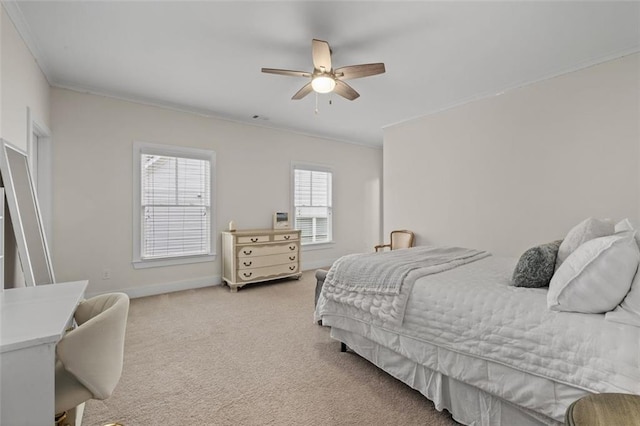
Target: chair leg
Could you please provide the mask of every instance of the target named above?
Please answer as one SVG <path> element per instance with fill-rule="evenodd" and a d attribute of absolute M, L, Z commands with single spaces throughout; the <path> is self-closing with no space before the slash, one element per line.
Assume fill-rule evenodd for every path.
<path fill-rule="evenodd" d="M 64 411 L 64 412 L 56 414 L 55 417 L 55 425 L 58 426 L 64 426 L 64 424 L 63 422 L 67 419 L 67 415 L 68 415 L 67 411 Z"/>
<path fill-rule="evenodd" d="M 67 422 L 64 421 L 68 418 L 68 413 L 69 412 L 65 411 L 63 412 L 55 415 L 55 426 L 74 426 Z M 111 423 L 103 425 L 105 426 L 123 426 L 122 424 L 115 422 L 117 423 Z"/>

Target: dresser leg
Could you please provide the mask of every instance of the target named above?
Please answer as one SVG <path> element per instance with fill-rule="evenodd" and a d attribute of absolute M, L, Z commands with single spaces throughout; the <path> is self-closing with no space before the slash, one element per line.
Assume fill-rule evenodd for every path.
<path fill-rule="evenodd" d="M 230 292 L 235 293 L 237 293 L 238 289 L 238 286 L 231 286 L 230 284 Z"/>

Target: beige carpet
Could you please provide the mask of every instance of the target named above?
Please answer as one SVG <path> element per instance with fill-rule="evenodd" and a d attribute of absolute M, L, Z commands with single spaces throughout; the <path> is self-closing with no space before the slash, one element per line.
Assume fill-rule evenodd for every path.
<path fill-rule="evenodd" d="M 353 353 L 340 353 L 340 343 L 329 337 L 329 330 L 312 322 L 315 281 L 313 271 L 305 272 L 302 279 L 247 286 L 235 294 L 222 286 L 180 292 L 132 300 L 128 322 L 123 375 L 112 397 L 104 401 L 90 401 L 86 406 L 83 425 L 93 426 L 118 421 L 126 426 L 179 425 L 455 425 L 448 412 L 437 412 L 429 400 Z"/>

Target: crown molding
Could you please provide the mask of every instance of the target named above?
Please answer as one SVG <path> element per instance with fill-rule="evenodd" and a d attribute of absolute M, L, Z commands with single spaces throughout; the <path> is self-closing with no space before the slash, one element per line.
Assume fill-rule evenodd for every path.
<path fill-rule="evenodd" d="M 36 42 L 31 29 L 26 20 L 19 5 L 19 1 L 7 0 L 0 0 L 1 3 L 14 26 L 34 58 L 39 67 L 50 85 L 52 85 L 52 73 L 47 63 L 45 56 L 39 48 Z"/>
<path fill-rule="evenodd" d="M 70 84 L 52 84 L 52 88 L 62 89 L 84 94 L 103 97 L 120 101 L 158 108 L 229 122 L 248 126 L 264 128 L 273 130 L 302 135 L 308 137 L 355 145 L 378 150 L 382 150 L 382 140 L 373 142 L 367 142 L 354 140 L 305 131 L 285 126 L 279 126 L 271 124 L 268 122 L 251 122 L 225 116 L 219 113 L 204 109 L 155 99 L 150 99 L 145 97 L 118 93 L 106 90 Z"/>
<path fill-rule="evenodd" d="M 538 76 L 538 77 L 528 81 L 517 82 L 498 90 L 489 91 L 481 93 L 462 99 L 453 102 L 438 108 L 395 122 L 384 125 L 382 127 L 383 132 L 387 129 L 442 112 L 456 108 L 466 104 L 485 99 L 503 95 L 508 92 L 514 91 L 531 85 L 549 80 L 596 66 L 612 61 L 620 59 L 630 55 L 640 54 L 640 48 L 636 45 L 630 47 L 612 52 L 594 59 L 587 60 L 570 67 Z"/>

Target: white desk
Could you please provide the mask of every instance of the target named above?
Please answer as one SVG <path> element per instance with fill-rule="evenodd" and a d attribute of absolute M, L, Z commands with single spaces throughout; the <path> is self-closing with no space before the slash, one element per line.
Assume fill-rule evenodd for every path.
<path fill-rule="evenodd" d="M 80 281 L 4 290 L 0 295 L 0 425 L 27 426 L 52 425 L 54 421 L 55 385 L 55 346 L 62 336 L 86 290 L 88 281 Z"/>

